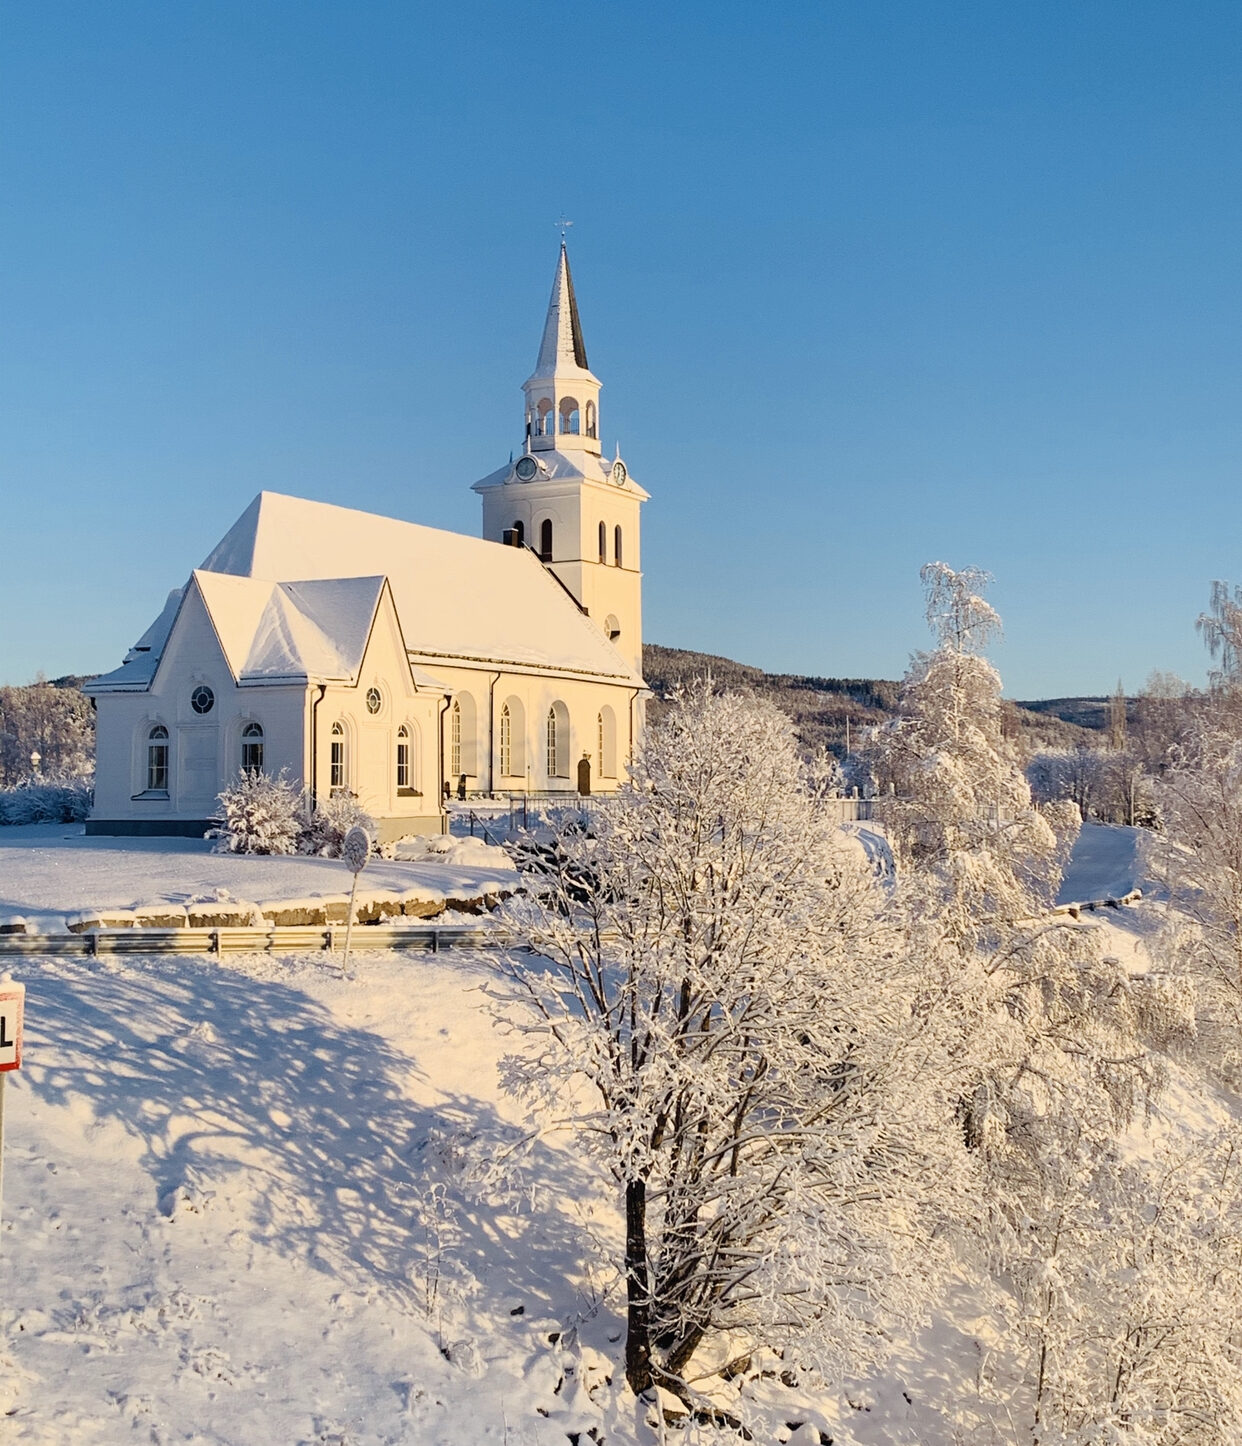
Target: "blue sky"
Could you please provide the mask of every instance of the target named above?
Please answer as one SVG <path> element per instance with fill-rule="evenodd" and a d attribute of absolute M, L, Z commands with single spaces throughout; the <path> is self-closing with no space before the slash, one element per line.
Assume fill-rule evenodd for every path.
<path fill-rule="evenodd" d="M 590 361 L 605 383 L 601 427 L 651 494 L 644 531 L 646 637 L 790 671 L 896 677 L 924 641 L 917 568 L 931 558 L 991 569 L 1007 638 L 995 655 L 1013 697 L 1137 688 L 1153 667 L 1201 681 L 1206 659 L 1192 627 L 1214 577 L 1242 582 L 1242 179 L 1242 8 L 1235 3 L 840 3 L 412 3 L 0 0 L 0 518 L 0 681 L 110 668 L 258 490 L 268 487 L 469 532 L 479 525 L 471 482 L 503 461 L 520 436 L 521 383 L 532 366 L 564 212 Z"/>

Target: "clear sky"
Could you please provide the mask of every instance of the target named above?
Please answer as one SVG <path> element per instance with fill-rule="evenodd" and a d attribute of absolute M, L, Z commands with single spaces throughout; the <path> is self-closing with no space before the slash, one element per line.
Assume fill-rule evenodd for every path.
<path fill-rule="evenodd" d="M 644 532 L 646 638 L 781 670 L 892 677 L 924 641 L 917 569 L 930 558 L 991 569 L 1007 639 L 995 654 L 1012 697 L 1136 689 L 1153 667 L 1201 681 L 1206 659 L 1192 627 L 1214 577 L 1242 582 L 1242 5 L 1191 0 L 913 0 L 424 2 L 363 0 L 0 0 L 0 681 L 111 668 L 259 489 L 285 491 L 469 532 L 480 522 L 470 483 L 503 462 L 520 439 L 521 383 L 533 365 L 564 212 L 590 363 L 605 384 L 601 429 L 650 493 Z"/>

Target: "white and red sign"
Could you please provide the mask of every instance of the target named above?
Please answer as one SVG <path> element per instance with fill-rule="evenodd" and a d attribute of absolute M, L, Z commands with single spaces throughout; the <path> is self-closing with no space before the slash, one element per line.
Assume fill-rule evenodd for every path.
<path fill-rule="evenodd" d="M 25 985 L 5 979 L 0 981 L 0 1072 L 12 1071 L 21 1068 L 21 1058 Z"/>

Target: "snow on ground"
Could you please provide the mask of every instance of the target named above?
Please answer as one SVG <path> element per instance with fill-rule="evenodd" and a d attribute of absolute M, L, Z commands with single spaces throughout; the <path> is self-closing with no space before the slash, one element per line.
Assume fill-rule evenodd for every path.
<path fill-rule="evenodd" d="M 40 932 L 64 930 L 68 915 L 99 908 L 125 909 L 169 901 L 182 903 L 223 891 L 235 898 L 259 903 L 347 892 L 353 879 L 341 861 L 303 856 L 264 857 L 213 853 L 211 842 L 191 839 L 86 837 L 81 824 L 0 827 L 0 915 L 22 915 Z M 513 886 L 515 874 L 504 852 L 472 840 L 456 840 L 449 855 L 420 854 L 416 860 L 371 860 L 360 882 L 368 891 L 399 891 L 422 886 L 434 893 L 464 898 Z"/>
<path fill-rule="evenodd" d="M 330 956 L 189 958 L 139 955 L 14 960 L 14 973 L 28 985 L 26 1067 L 8 1081 L 4 1218 L 0 1227 L 0 1416 L 4 1446 L 173 1446 L 461 1446 L 461 1442 L 563 1446 L 593 1428 L 614 1446 L 639 1439 L 622 1389 L 623 1324 L 615 1261 L 621 1226 L 615 1199 L 570 1134 L 547 1137 L 521 1177 L 485 1173 L 515 1137 L 521 1114 L 501 1088 L 499 1059 L 514 1042 L 497 1031 L 480 988 L 496 971 L 498 951 L 434 955 L 362 954 L 348 974 Z M 830 1395 L 803 1397 L 770 1382 L 781 1403 L 762 1441 L 814 1440 L 796 1421 L 820 1423 L 839 1446 L 953 1446 L 953 1418 L 973 1400 L 1006 1302 L 992 1281 L 962 1273 L 929 1323 L 914 1323 L 883 1375 Z M 250 860 L 211 855 L 192 842 L 86 840 L 68 828 L 0 833 L 1 907 L 63 915 L 108 883 L 121 903 L 162 890 L 255 889 L 219 868 L 330 871 L 330 890 L 342 866 L 323 860 Z M 1133 830 L 1087 828 L 1070 871 L 1076 898 L 1115 896 L 1136 882 Z M 1146 905 L 1083 916 L 1107 932 L 1109 950 L 1141 962 Z M 1190 1109 L 1171 1091 L 1170 1114 Z M 308 892 L 301 871 L 289 887 Z"/>
<path fill-rule="evenodd" d="M 504 1048 L 476 992 L 493 961 L 457 953 L 438 957 L 363 956 L 349 977 L 321 956 L 291 960 L 249 955 L 221 962 L 173 958 L 23 960 L 20 975 L 28 985 L 27 1064 L 8 1089 L 0 1344 L 0 1409 L 6 1446 L 74 1446 L 98 1443 L 426 1443 L 567 1441 L 567 1432 L 602 1422 L 581 1392 L 621 1333 L 618 1317 L 598 1304 L 604 1283 L 590 1267 L 589 1229 L 612 1229 L 578 1155 L 552 1141 L 535 1160 L 541 1186 L 535 1203 L 490 1184 L 485 1203 L 472 1204 L 462 1181 L 471 1152 L 512 1134 L 512 1111 L 498 1090 L 497 1059 Z"/>
<path fill-rule="evenodd" d="M 1058 897 L 1060 904 L 1120 898 L 1136 887 L 1141 887 L 1142 871 L 1141 847 L 1144 830 L 1117 825 L 1084 823 L 1063 878 Z"/>

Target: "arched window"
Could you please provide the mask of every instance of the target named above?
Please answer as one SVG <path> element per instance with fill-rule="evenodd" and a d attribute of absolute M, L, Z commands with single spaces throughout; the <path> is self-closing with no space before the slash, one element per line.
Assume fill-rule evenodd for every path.
<path fill-rule="evenodd" d="M 615 778 L 617 774 L 616 745 L 617 728 L 615 711 L 606 704 L 600 711 L 597 721 L 597 761 L 599 776 L 603 778 Z"/>
<path fill-rule="evenodd" d="M 512 743 L 512 718 L 509 706 L 507 704 L 502 707 L 499 725 L 499 773 L 504 776 L 512 776 L 513 772 L 512 761 L 513 756 Z"/>
<path fill-rule="evenodd" d="M 567 396 L 561 399 L 559 406 L 560 424 L 559 429 L 561 433 L 575 435 L 580 433 L 580 423 L 579 404 L 575 398 Z"/>
<path fill-rule="evenodd" d="M 524 523 L 520 520 L 515 520 L 512 526 L 512 530 L 516 535 L 517 544 L 520 546 L 524 544 Z"/>
<path fill-rule="evenodd" d="M 542 561 L 549 562 L 553 560 L 553 525 L 551 519 L 546 519 L 541 523 L 540 532 L 540 556 Z"/>
<path fill-rule="evenodd" d="M 594 439 L 597 437 L 596 409 L 593 401 L 587 401 L 585 411 L 585 417 L 586 421 L 585 430 L 587 437 Z"/>
<path fill-rule="evenodd" d="M 243 727 L 241 735 L 241 769 L 247 773 L 259 773 L 263 770 L 264 756 L 264 734 L 262 726 L 256 722 L 250 722 Z"/>
<path fill-rule="evenodd" d="M 598 526 L 598 559 L 601 564 L 607 563 L 607 530 L 605 522 L 601 521 Z"/>
<path fill-rule="evenodd" d="M 605 620 L 604 625 L 604 631 L 609 639 L 615 641 L 621 636 L 621 629 L 619 621 L 614 614 L 609 614 Z"/>
<path fill-rule="evenodd" d="M 622 528 L 618 524 L 614 529 L 614 565 L 621 567 L 623 563 Z"/>
<path fill-rule="evenodd" d="M 403 725 L 398 729 L 396 747 L 396 785 L 399 792 L 413 792 L 410 747 L 410 731 Z"/>
<path fill-rule="evenodd" d="M 345 789 L 347 780 L 346 765 L 346 737 L 343 725 L 338 721 L 332 725 L 331 732 L 330 767 L 330 789 L 335 790 Z"/>
<path fill-rule="evenodd" d="M 550 708 L 546 722 L 546 767 L 549 780 L 566 778 L 570 775 L 571 746 L 568 711 L 564 703 L 558 701 Z"/>
<path fill-rule="evenodd" d="M 498 771 L 501 776 L 512 778 L 524 776 L 527 766 L 525 712 L 521 698 L 511 694 L 503 704 L 499 715 L 496 742 Z"/>
<path fill-rule="evenodd" d="M 559 733 L 556 709 L 552 707 L 547 715 L 546 728 L 546 752 L 547 772 L 550 778 L 558 776 L 558 753 Z"/>
<path fill-rule="evenodd" d="M 456 779 L 462 771 L 462 718 L 460 702 L 455 699 L 451 712 L 450 755 L 450 773 Z"/>
<path fill-rule="evenodd" d="M 162 725 L 156 725 L 149 730 L 147 744 L 147 764 L 146 791 L 165 792 L 168 790 L 169 772 L 169 734 L 167 728 Z"/>
<path fill-rule="evenodd" d="M 553 429 L 552 416 L 552 402 L 545 397 L 538 402 L 535 430 L 536 435 L 550 435 Z"/>

